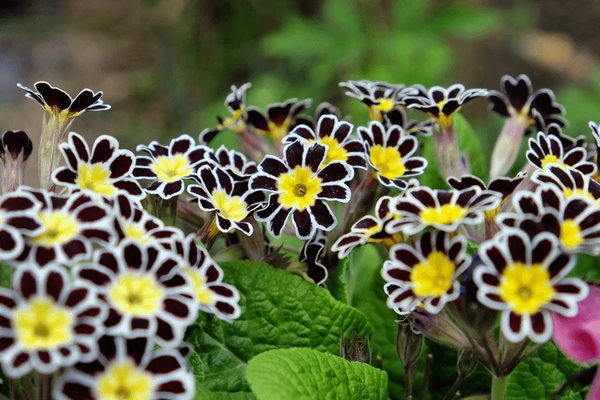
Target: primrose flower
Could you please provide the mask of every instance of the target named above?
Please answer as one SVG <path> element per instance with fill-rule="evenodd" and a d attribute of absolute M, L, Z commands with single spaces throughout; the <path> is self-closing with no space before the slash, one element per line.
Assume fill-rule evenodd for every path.
<path fill-rule="evenodd" d="M 333 161 L 343 161 L 355 168 L 366 169 L 365 152 L 364 147 L 361 141 L 356 139 L 352 135 L 353 125 L 345 121 L 341 121 L 334 115 L 324 115 L 318 121 L 316 130 L 311 129 L 310 127 L 301 125 L 296 127 L 292 132 L 283 139 L 283 143 L 289 144 L 299 140 L 307 140 L 309 143 L 316 142 L 327 146 L 327 151 L 323 166 L 327 165 Z"/>
<path fill-rule="evenodd" d="M 214 152 L 209 152 L 205 155 L 206 159 L 201 165 L 217 165 L 227 172 L 234 180 L 239 181 L 248 180 L 252 175 L 258 171 L 256 163 L 248 160 L 244 154 L 233 150 L 229 150 L 223 145 Z"/>
<path fill-rule="evenodd" d="M 108 304 L 110 310 L 105 325 L 107 334 L 122 336 L 129 338 L 140 337 L 153 337 L 161 347 L 175 348 L 181 341 L 184 329 L 196 319 L 198 308 L 190 278 L 183 271 L 180 258 L 162 248 L 151 245 L 143 245 L 126 239 L 116 248 L 95 251 L 93 264 L 81 264 L 73 267 L 73 275 L 94 287 L 102 300 Z"/>
<path fill-rule="evenodd" d="M 555 313 L 568 317 L 577 315 L 577 303 L 588 295 L 588 286 L 583 280 L 566 277 L 576 264 L 576 257 L 562 252 L 557 238 L 550 233 L 540 233 L 532 239 L 523 232 L 516 230 L 508 230 L 500 233 L 491 240 L 481 244 L 478 251 L 483 264 L 475 268 L 473 278 L 478 288 L 477 297 L 480 302 L 491 309 L 502 311 L 501 320 L 501 331 L 508 341 L 518 343 L 528 338 L 537 343 L 544 343 L 552 337 L 552 324 L 551 313 Z"/>
<path fill-rule="evenodd" d="M 132 198 L 138 201 L 144 197 L 144 193 L 137 181 L 129 177 L 133 170 L 135 157 L 133 153 L 127 150 L 119 149 L 119 143 L 115 138 L 105 135 L 98 137 L 94 143 L 91 152 L 83 137 L 74 132 L 70 132 L 67 142 L 61 144 L 59 148 L 68 166 L 60 167 L 53 172 L 52 179 L 57 185 L 63 185 L 72 193 L 76 191 L 86 190 L 108 199 L 113 198 L 117 193 L 122 191 Z"/>
<path fill-rule="evenodd" d="M 309 144 L 304 141 L 296 141 L 286 147 L 283 161 L 273 156 L 267 155 L 259 166 L 259 172 L 250 180 L 250 187 L 255 190 L 263 190 L 270 193 L 268 206 L 255 214 L 256 221 L 266 221 L 268 230 L 274 237 L 279 237 L 290 214 L 298 237 L 304 240 L 308 240 L 315 235 L 317 228 L 328 232 L 335 226 L 336 220 L 335 216 L 325 201 L 329 200 L 343 202 L 349 202 L 351 194 L 346 182 L 353 178 L 353 169 L 346 163 L 342 161 L 334 161 L 321 168 L 326 156 L 327 147 L 317 143 Z"/>
<path fill-rule="evenodd" d="M 541 232 L 547 232 L 557 237 L 561 246 L 562 251 L 569 253 L 576 253 L 583 252 L 593 254 L 600 254 L 600 209 L 594 201 L 585 196 L 575 194 L 566 199 L 556 186 L 546 185 L 539 185 L 535 192 L 523 191 L 516 194 L 513 199 L 513 205 L 514 213 L 503 213 L 498 216 L 497 223 L 504 228 L 516 228 L 526 233 L 532 238 Z"/>
<path fill-rule="evenodd" d="M 305 263 L 307 267 L 306 275 L 317 285 L 323 284 L 327 279 L 328 275 L 328 271 L 326 266 L 322 264 L 323 251 L 326 246 L 326 236 L 319 231 L 317 231 L 316 235 L 312 238 L 304 243 L 299 256 L 299 262 Z"/>
<path fill-rule="evenodd" d="M 383 117 L 394 110 L 399 109 L 402 105 L 403 100 L 406 95 L 417 91 L 412 88 L 408 88 L 404 85 L 400 84 L 395 85 L 380 81 L 376 82 L 365 80 L 353 81 L 342 82 L 338 85 L 348 90 L 344 93 L 350 97 L 360 101 L 366 106 L 369 111 L 370 120 L 375 121 L 383 122 Z"/>
<path fill-rule="evenodd" d="M 580 195 L 588 198 L 600 205 L 600 184 L 588 176 L 575 169 L 565 167 L 556 163 L 547 165 L 546 170 L 539 170 L 534 173 L 532 179 L 535 183 L 542 184 L 549 184 L 554 186 L 560 190 L 565 198 L 569 198 L 574 195 Z"/>
<path fill-rule="evenodd" d="M 246 129 L 245 116 L 245 110 L 246 92 L 251 87 L 251 83 L 245 83 L 238 88 L 234 85 L 231 86 L 231 91 L 227 96 L 225 100 L 225 105 L 230 112 L 231 116 L 224 119 L 219 116 L 217 117 L 218 125 L 216 129 L 206 129 L 201 132 L 200 137 L 200 142 L 204 144 L 208 144 L 213 140 L 215 136 L 223 130 L 228 129 L 238 134 L 242 132 Z"/>
<path fill-rule="evenodd" d="M 403 102 L 408 108 L 414 108 L 430 115 L 435 118 L 439 125 L 448 129 L 452 124 L 453 116 L 463 105 L 472 100 L 479 97 L 486 96 L 489 92 L 485 89 L 467 89 L 461 84 L 455 84 L 447 88 L 437 86 L 432 87 L 428 90 L 418 84 L 412 88 L 415 92 L 404 97 Z"/>
<path fill-rule="evenodd" d="M 317 123 L 323 116 L 328 115 L 335 116 L 338 120 L 342 119 L 340 110 L 333 105 L 327 102 L 321 102 L 317 107 L 314 114 L 314 118 L 309 116 L 303 115 L 298 115 L 295 119 L 295 123 L 292 127 L 292 130 L 301 125 L 305 125 L 314 131 L 317 129 L 316 126 Z"/>
<path fill-rule="evenodd" d="M 13 272 L 13 291 L 0 287 L 0 360 L 4 374 L 14 379 L 33 371 L 43 374 L 52 374 L 60 368 L 72 365 L 79 361 L 90 362 L 98 356 L 98 340 L 104 332 L 103 322 L 106 316 L 107 309 L 103 302 L 99 301 L 95 292 L 80 282 L 72 281 L 66 269 L 54 264 L 50 264 L 41 269 L 31 265 L 22 265 Z"/>
<path fill-rule="evenodd" d="M 593 155 L 592 160 L 595 164 L 597 168 L 596 167 L 596 172 L 593 176 L 593 179 L 600 182 L 600 129 L 595 122 L 590 121 L 589 124 L 590 129 L 591 129 L 594 140 L 595 151 Z"/>
<path fill-rule="evenodd" d="M 390 248 L 394 245 L 403 241 L 402 234 L 398 232 L 390 234 L 386 230 L 386 226 L 393 220 L 400 218 L 400 215 L 393 212 L 392 206 L 396 199 L 388 196 L 383 196 L 377 202 L 374 216 L 368 215 L 363 217 L 353 224 L 349 233 L 340 236 L 330 249 L 334 252 L 337 252 L 340 259 L 347 257 L 354 248 L 370 243 L 382 243 Z M 418 183 L 412 182 L 408 184 L 418 186 Z"/>
<path fill-rule="evenodd" d="M 532 165 L 544 171 L 549 164 L 559 164 L 569 169 L 575 169 L 585 175 L 593 175 L 597 172 L 597 168 L 594 163 L 587 161 L 587 152 L 585 148 L 577 146 L 573 147 L 569 150 L 565 151 L 559 137 L 552 135 L 547 135 L 540 131 L 537 136 L 537 140 L 533 138 L 529 138 L 529 149 L 526 154 L 527 158 Z"/>
<path fill-rule="evenodd" d="M 60 157 L 58 149 L 58 145 L 64 141 L 74 118 L 88 111 L 101 111 L 110 109 L 109 105 L 103 103 L 101 99 L 103 93 L 101 91 L 96 93 L 89 89 L 84 89 L 73 100 L 67 93 L 60 89 L 52 86 L 48 82 L 41 81 L 34 83 L 35 91 L 20 84 L 16 85 L 27 92 L 25 96 L 38 102 L 48 114 L 49 118 L 47 121 L 44 113 L 44 128 L 41 136 L 38 159 L 38 172 L 42 189 L 50 185 L 51 173 L 60 165 Z"/>
<path fill-rule="evenodd" d="M 87 399 L 94 400 L 113 399 L 126 400 L 159 399 L 172 399 L 191 400 L 195 393 L 195 380 L 187 362 L 177 349 L 155 349 L 155 343 L 149 338 L 126 339 L 122 337 L 104 336 L 98 341 L 99 351 L 98 358 L 92 362 L 81 362 L 69 368 L 58 378 L 53 391 L 53 400 L 76 400 Z"/>
<path fill-rule="evenodd" d="M 556 136 L 560 141 L 565 151 L 569 151 L 572 147 L 586 147 L 586 139 L 585 135 L 580 135 L 576 137 L 572 137 L 567 135 L 563 133 L 562 128 L 559 124 L 554 122 L 546 124 L 542 116 L 535 108 L 532 112 L 534 117 L 535 123 L 535 130 L 538 132 L 543 132 L 550 136 Z"/>
<path fill-rule="evenodd" d="M 7 193 L 16 190 L 23 182 L 23 175 L 26 161 L 32 152 L 33 147 L 30 137 L 23 131 L 5 131 L 0 138 L 0 173 L 2 193 Z"/>
<path fill-rule="evenodd" d="M 138 156 L 131 176 L 137 179 L 149 179 L 153 180 L 145 190 L 148 193 L 157 195 L 166 200 L 179 195 L 184 191 L 184 180 L 194 174 L 200 165 L 209 149 L 205 146 L 195 144 L 194 139 L 184 133 L 170 142 L 169 146 L 162 145 L 155 141 L 151 142 L 148 146 L 139 145 L 136 150 L 145 152 L 150 156 Z"/>
<path fill-rule="evenodd" d="M 238 304 L 240 297 L 238 290 L 231 285 L 227 284 L 222 281 L 224 275 L 222 270 L 214 261 L 210 256 L 206 249 L 197 244 L 195 234 L 191 234 L 183 239 L 176 238 L 166 245 L 184 261 L 183 268 L 184 273 L 190 278 L 193 284 L 193 290 L 196 300 L 198 301 L 200 310 L 214 315 L 223 320 L 229 322 L 238 318 L 241 314 L 241 310 Z"/>
<path fill-rule="evenodd" d="M 467 247 L 467 240 L 462 236 L 456 236 L 451 239 L 449 233 L 443 232 L 426 232 L 415 242 L 415 247 L 405 244 L 397 244 L 390 249 L 390 260 L 385 262 L 381 274 L 388 284 L 388 292 L 392 284 L 395 289 L 388 294 L 387 304 L 389 308 L 398 309 L 404 312 L 408 312 L 420 305 L 427 311 L 433 314 L 440 312 L 446 303 L 456 300 L 460 293 L 460 285 L 458 278 L 469 266 L 472 258 L 466 253 Z"/>
<path fill-rule="evenodd" d="M 387 233 L 403 232 L 410 235 L 418 233 L 427 227 L 431 227 L 446 232 L 454 232 L 462 225 L 477 225 L 484 221 L 484 211 L 496 209 L 501 201 L 501 194 L 490 190 L 482 190 L 476 186 L 461 190 L 434 190 L 427 187 L 421 187 L 407 190 L 404 196 L 396 202 L 394 211 L 402 216 L 389 223 L 386 228 Z"/>
<path fill-rule="evenodd" d="M 35 236 L 43 229 L 41 220 L 38 215 L 41 205 L 34 196 L 20 188 L 19 190 L 5 194 L 0 197 L 0 260 L 13 260 L 21 254 L 25 247 L 24 236 Z"/>
<path fill-rule="evenodd" d="M 435 125 L 435 119 L 429 119 L 422 121 L 408 120 L 406 112 L 403 108 L 396 108 L 384 114 L 383 122 L 387 129 L 391 128 L 394 124 L 400 126 L 407 134 L 415 136 L 431 136 L 433 133 L 433 129 Z"/>
<path fill-rule="evenodd" d="M 367 128 L 359 126 L 358 131 L 362 139 L 365 146 L 369 164 L 373 169 L 380 183 L 389 187 L 393 186 L 402 190 L 406 189 L 407 185 L 405 178 L 420 175 L 423 173 L 427 165 L 427 161 L 424 157 L 413 156 L 418 148 L 418 142 L 416 138 L 408 135 L 398 126 L 393 126 L 386 130 L 382 123 L 372 120 Z"/>
<path fill-rule="evenodd" d="M 279 143 L 289 132 L 291 128 L 295 125 L 295 120 L 298 114 L 310 106 L 312 100 L 308 99 L 300 101 L 294 98 L 288 100 L 283 103 L 275 103 L 268 106 L 265 114 L 255 107 L 248 107 L 247 112 L 246 123 L 259 133 L 270 137 L 275 143 Z"/>
<path fill-rule="evenodd" d="M 203 166 L 192 178 L 197 184 L 188 186 L 188 192 L 198 199 L 198 206 L 204 211 L 210 212 L 214 211 L 216 215 L 216 226 L 218 230 L 225 233 L 234 230 L 238 230 L 249 236 L 252 235 L 253 229 L 251 224 L 245 220 L 257 209 L 263 205 L 264 197 L 262 192 L 249 189 L 249 181 L 236 181 L 224 170 L 218 167 Z"/>
<path fill-rule="evenodd" d="M 58 196 L 47 191 L 28 188 L 27 190 L 37 201 L 41 205 L 37 217 L 41 228 L 37 229 L 34 235 L 25 237 L 25 246 L 17 261 L 22 262 L 33 262 L 39 266 L 43 266 L 51 262 L 71 264 L 82 259 L 87 259 L 91 257 L 93 242 L 105 245 L 113 244 L 117 236 L 112 225 L 113 215 L 110 208 L 102 202 L 98 202 L 89 192 L 78 192 L 70 196 Z"/>

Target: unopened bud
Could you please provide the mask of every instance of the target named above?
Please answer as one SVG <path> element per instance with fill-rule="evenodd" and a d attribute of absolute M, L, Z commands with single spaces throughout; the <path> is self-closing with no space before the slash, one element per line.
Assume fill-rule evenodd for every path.
<path fill-rule="evenodd" d="M 358 336 L 354 331 L 349 344 L 347 343 L 345 338 L 342 335 L 340 346 L 340 356 L 345 359 L 349 361 L 359 362 L 371 365 L 371 355 L 369 342 L 368 335 L 363 339 Z"/>
<path fill-rule="evenodd" d="M 0 174 L 2 182 L 2 193 L 7 193 L 16 190 L 23 182 L 23 178 L 25 166 L 25 162 L 30 155 L 33 147 L 30 139 L 24 131 L 5 131 L 0 140 Z"/>
<path fill-rule="evenodd" d="M 461 350 L 463 351 L 459 351 L 458 357 L 457 364 L 458 373 L 462 376 L 467 377 L 473 372 L 474 372 L 479 362 L 477 355 L 471 351 L 467 351 Z"/>
<path fill-rule="evenodd" d="M 423 348 L 424 338 L 420 332 L 408 322 L 398 322 L 398 329 L 396 345 L 397 354 L 405 369 L 415 365 L 418 363 Z"/>
<path fill-rule="evenodd" d="M 468 339 L 455 323 L 450 320 L 444 310 L 437 314 L 431 314 L 422 309 L 418 308 L 411 313 L 409 318 L 416 328 L 426 337 L 436 342 L 460 349 L 472 349 Z"/>

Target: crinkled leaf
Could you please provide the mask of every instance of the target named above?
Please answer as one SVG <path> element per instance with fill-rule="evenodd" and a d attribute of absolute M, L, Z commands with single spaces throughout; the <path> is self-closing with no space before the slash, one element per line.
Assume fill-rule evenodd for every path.
<path fill-rule="evenodd" d="M 349 256 L 339 261 L 336 269 L 329 271 L 329 274 L 326 283 L 327 288 L 335 299 L 344 303 L 348 304 L 347 279 L 347 266 L 352 256 L 352 252 Z"/>
<path fill-rule="evenodd" d="M 535 399 L 551 399 L 557 390 L 568 378 L 584 369 L 584 367 L 576 364 L 561 353 L 557 347 L 552 343 L 547 343 L 531 356 L 519 364 L 512 374 L 508 378 L 506 395 L 508 399 L 518 399 L 522 400 Z M 578 383 L 574 383 L 567 388 L 561 397 L 563 399 L 584 399 L 589 387 L 584 387 Z"/>
<path fill-rule="evenodd" d="M 245 379 L 245 372 L 248 361 L 258 354 L 274 349 L 296 347 L 306 347 L 333 354 L 339 354 L 341 334 L 348 336 L 355 330 L 362 338 L 369 332 L 367 320 L 360 312 L 334 299 L 328 291 L 287 272 L 275 269 L 261 262 L 239 261 L 220 264 L 225 274 L 225 281 L 239 289 L 241 297 L 242 316 L 231 324 L 203 313 L 186 332 L 186 341 L 192 345 L 201 357 L 204 365 L 205 378 L 201 385 L 213 392 L 218 399 L 249 399 L 254 398 Z"/>
<path fill-rule="evenodd" d="M 274 350 L 258 355 L 249 362 L 247 374 L 248 380 L 253 391 L 259 400 L 301 400 L 324 399 L 365 399 L 382 400 L 387 399 L 387 376 L 385 372 L 363 363 L 350 362 L 339 357 L 309 349 L 296 348 L 294 349 Z"/>
<path fill-rule="evenodd" d="M 190 354 L 188 361 L 191 368 L 195 378 L 197 385 L 201 383 L 204 379 L 205 375 L 204 374 L 203 362 L 199 355 L 195 351 Z"/>
<path fill-rule="evenodd" d="M 577 254 L 577 263 L 570 275 L 574 277 L 582 278 L 587 281 L 593 281 L 600 280 L 600 258 L 596 256 L 593 256 L 585 254 Z"/>

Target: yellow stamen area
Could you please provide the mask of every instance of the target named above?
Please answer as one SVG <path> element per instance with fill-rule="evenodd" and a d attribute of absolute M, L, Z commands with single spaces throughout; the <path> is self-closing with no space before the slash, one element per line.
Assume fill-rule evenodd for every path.
<path fill-rule="evenodd" d="M 55 305 L 52 299 L 44 297 L 36 297 L 27 305 L 20 308 L 15 312 L 14 321 L 14 325 L 17 339 L 22 346 L 28 350 L 38 349 L 42 350 L 55 348 L 70 342 L 72 338 L 73 318 L 68 310 L 59 306 Z"/>
<path fill-rule="evenodd" d="M 131 361 L 128 360 L 112 364 L 103 374 L 98 377 L 96 390 L 97 394 L 97 398 L 105 400 L 150 400 L 153 396 L 153 391 L 154 387 L 152 375 L 144 371 L 137 368 Z"/>
<path fill-rule="evenodd" d="M 202 275 L 197 271 L 188 267 L 183 270 L 191 279 L 193 284 L 193 289 L 196 296 L 201 305 L 213 305 L 214 301 L 213 293 L 206 287 L 204 279 Z"/>
<path fill-rule="evenodd" d="M 379 110 L 384 112 L 388 112 L 392 110 L 394 107 L 396 103 L 393 99 L 386 98 L 384 99 L 380 99 L 379 104 L 375 105 L 375 107 Z"/>
<path fill-rule="evenodd" d="M 228 129 L 236 133 L 240 133 L 244 130 L 246 126 L 242 118 L 243 109 L 239 109 L 234 111 L 231 117 L 225 119 L 222 124 L 219 124 L 218 128 L 222 130 L 223 129 Z"/>
<path fill-rule="evenodd" d="M 281 141 L 288 133 L 288 128 L 290 123 L 290 119 L 288 117 L 281 125 L 277 125 L 272 122 L 268 122 L 269 130 L 267 133 L 276 143 Z"/>
<path fill-rule="evenodd" d="M 433 207 L 427 208 L 420 213 L 420 217 L 423 222 L 429 225 L 438 224 L 444 224 L 449 225 L 463 218 L 468 214 L 468 210 L 456 204 L 446 204 L 438 208 Z"/>
<path fill-rule="evenodd" d="M 563 193 L 566 199 L 567 199 L 575 195 L 577 195 L 585 197 L 593 201 L 594 202 L 598 202 L 590 192 L 583 189 L 578 189 L 573 190 L 569 188 L 564 188 Z"/>
<path fill-rule="evenodd" d="M 325 166 L 334 161 L 347 161 L 348 158 L 346 150 L 344 149 L 334 137 L 326 136 L 320 140 L 321 144 L 328 146 L 326 156 L 321 166 Z"/>
<path fill-rule="evenodd" d="M 157 175 L 157 179 L 162 182 L 174 182 L 185 178 L 194 172 L 187 157 L 178 154 L 173 156 L 161 156 L 157 157 L 154 163 L 150 167 L 153 172 Z"/>
<path fill-rule="evenodd" d="M 389 179 L 395 179 L 403 176 L 406 172 L 406 168 L 403 161 L 402 161 L 400 152 L 395 147 L 387 147 L 385 148 L 380 145 L 376 145 L 370 148 L 370 161 L 378 171 L 379 175 Z"/>
<path fill-rule="evenodd" d="M 38 245 L 49 247 L 57 244 L 59 245 L 67 242 L 73 239 L 79 232 L 79 225 L 75 219 L 68 213 L 59 211 L 57 212 L 43 212 L 38 215 L 44 229 L 40 234 L 32 238 L 32 242 Z"/>
<path fill-rule="evenodd" d="M 146 244 L 152 241 L 154 239 L 149 235 L 148 235 L 144 228 L 134 223 L 129 224 L 126 222 L 122 222 L 123 232 L 126 237 L 132 239 L 141 244 Z"/>
<path fill-rule="evenodd" d="M 560 166 L 566 167 L 566 165 L 559 160 L 558 157 L 552 154 L 547 154 L 541 162 L 541 167 L 544 171 L 548 165 L 552 163 L 562 165 Z"/>
<path fill-rule="evenodd" d="M 389 236 L 380 241 L 388 249 L 399 243 L 403 243 L 404 241 L 403 235 L 399 232 L 395 232 L 397 233 L 392 234 Z M 367 241 L 370 242 L 370 240 Z"/>
<path fill-rule="evenodd" d="M 413 284 L 413 291 L 417 296 L 440 297 L 452 287 L 454 272 L 455 274 L 455 265 L 443 252 L 435 251 L 430 254 L 426 260 L 414 266 L 410 275 L 410 279 Z"/>
<path fill-rule="evenodd" d="M 152 315 L 160 309 L 164 293 L 163 290 L 152 276 L 129 273 L 119 277 L 109 290 L 109 296 L 111 303 L 115 305 L 120 312 L 138 316 L 145 316 Z"/>
<path fill-rule="evenodd" d="M 216 190 L 212 192 L 212 200 L 214 207 L 218 210 L 220 215 L 224 218 L 235 222 L 239 222 L 246 218 L 248 214 L 246 202 L 239 196 L 230 196 L 222 189 L 220 190 Z"/>
<path fill-rule="evenodd" d="M 572 220 L 565 220 L 561 227 L 560 239 L 565 247 L 572 249 L 576 247 L 581 244 L 584 240 L 581 235 L 581 231 L 579 225 Z"/>
<path fill-rule="evenodd" d="M 511 306 L 512 311 L 518 314 L 535 314 L 546 304 L 551 301 L 555 293 L 555 291 L 551 284 L 549 272 L 542 265 L 528 265 L 518 262 L 505 268 L 501 280 L 500 291 L 500 295 L 503 300 Z"/>
<path fill-rule="evenodd" d="M 318 194 L 322 191 L 321 186 L 321 179 L 313 175 L 312 171 L 307 167 L 298 166 L 291 172 L 280 175 L 277 185 L 278 189 L 282 192 L 279 197 L 279 202 L 284 208 L 288 209 L 294 207 L 301 210 L 314 205 Z"/>
<path fill-rule="evenodd" d="M 81 163 L 78 168 L 78 176 L 75 182 L 81 189 L 86 189 L 101 195 L 112 196 L 118 189 L 112 185 L 109 180 L 110 174 L 110 170 L 102 164 L 89 164 Z"/>
<path fill-rule="evenodd" d="M 439 116 L 436 118 L 436 122 L 441 126 L 446 127 L 444 128 L 448 129 L 452 126 L 454 113 L 457 112 L 460 108 L 459 106 L 459 108 L 449 115 L 444 114 L 440 112 Z"/>

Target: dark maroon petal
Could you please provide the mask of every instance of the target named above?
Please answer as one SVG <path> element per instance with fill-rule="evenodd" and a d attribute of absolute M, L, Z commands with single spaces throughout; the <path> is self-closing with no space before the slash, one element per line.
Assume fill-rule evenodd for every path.
<path fill-rule="evenodd" d="M 230 304 L 226 302 L 222 301 L 217 301 L 216 305 L 215 306 L 219 312 L 225 315 L 232 315 L 236 312 L 236 308 L 234 307 Z"/>
<path fill-rule="evenodd" d="M 79 273 L 79 275 L 82 279 L 87 280 L 91 282 L 96 286 L 100 287 L 109 285 L 111 282 L 111 277 L 99 268 L 95 268 L 91 267 L 92 268 L 82 268 Z"/>
<path fill-rule="evenodd" d="M 323 183 L 344 181 L 348 179 L 349 172 L 344 163 L 338 162 L 332 162 L 323 168 L 317 175 L 321 179 Z"/>
<path fill-rule="evenodd" d="M 290 169 L 294 169 L 297 166 L 302 165 L 303 160 L 303 156 L 305 149 L 305 145 L 300 140 L 289 145 L 285 149 L 285 160 Z"/>
<path fill-rule="evenodd" d="M 81 112 L 85 110 L 89 107 L 93 105 L 101 98 L 103 93 L 101 91 L 95 94 L 94 92 L 88 89 L 84 89 L 76 97 L 71 104 L 69 108 L 69 112 L 73 113 L 77 113 Z M 108 105 L 104 105 L 105 107 L 109 107 Z"/>
<path fill-rule="evenodd" d="M 19 291 L 24 298 L 28 299 L 33 296 L 35 296 L 38 292 L 37 280 L 34 274 L 31 270 L 27 269 L 21 274 L 19 282 Z"/>
<path fill-rule="evenodd" d="M 12 193 L 8 193 L 4 198 L 0 204 L 0 209 L 8 212 L 12 212 L 25 211 L 30 209 L 34 207 L 35 203 L 32 201 L 31 197 Z"/>
<path fill-rule="evenodd" d="M 104 218 L 108 215 L 107 209 L 98 205 L 88 205 L 80 208 L 76 215 L 76 219 L 82 222 L 87 223 L 96 222 Z"/>
<path fill-rule="evenodd" d="M 195 145 L 194 140 L 188 135 L 183 135 L 178 138 L 172 140 L 170 144 L 170 154 L 172 155 L 179 154 L 183 154 L 187 152 L 191 148 Z"/>
<path fill-rule="evenodd" d="M 310 207 L 310 211 L 320 228 L 324 230 L 328 230 L 334 226 L 336 222 L 336 220 L 332 212 L 328 206 L 321 200 L 316 200 L 314 206 Z"/>
<path fill-rule="evenodd" d="M 315 227 L 314 227 L 312 219 L 310 214 L 308 210 L 304 209 L 305 210 L 295 210 L 293 213 L 293 220 L 294 220 L 298 236 L 302 238 L 307 238 L 311 237 L 314 232 Z"/>
<path fill-rule="evenodd" d="M 88 239 L 96 240 L 107 243 L 111 241 L 112 235 L 111 231 L 100 229 L 85 229 L 80 232 L 80 235 Z"/>
<path fill-rule="evenodd" d="M 404 269 L 395 268 L 391 268 L 386 271 L 386 272 L 388 276 L 396 280 L 407 282 L 410 282 L 410 271 L 402 270 Z"/>
<path fill-rule="evenodd" d="M 69 294 L 66 299 L 64 303 L 67 307 L 71 307 L 72 308 L 76 306 L 80 303 L 85 300 L 90 293 L 86 287 L 80 287 L 72 290 Z"/>
<path fill-rule="evenodd" d="M 71 104 L 71 99 L 69 95 L 62 90 L 58 88 L 52 86 L 45 81 L 35 82 L 34 86 L 37 91 L 42 97 L 47 105 L 51 107 L 55 107 L 59 110 L 64 110 L 68 109 Z"/>
<path fill-rule="evenodd" d="M 55 173 L 54 177 L 59 183 L 70 184 L 75 184 L 75 180 L 77 179 L 77 174 L 66 167 L 59 167 Z"/>
<path fill-rule="evenodd" d="M 509 327 L 511 331 L 515 333 L 519 333 L 521 330 L 522 321 L 522 317 L 519 315 L 512 312 L 511 312 L 509 316 Z"/>
<path fill-rule="evenodd" d="M 50 296 L 57 302 L 59 301 L 63 290 L 65 286 L 64 278 L 63 275 L 58 272 L 53 270 L 49 272 L 46 278 L 45 287 L 46 294 Z"/>
<path fill-rule="evenodd" d="M 344 200 L 350 198 L 350 192 L 347 186 L 341 185 L 325 185 L 321 187 L 321 192 L 319 193 L 319 197 L 324 199 L 331 200 Z"/>
<path fill-rule="evenodd" d="M 165 393 L 180 394 L 184 394 L 186 391 L 185 385 L 182 381 L 174 379 L 160 384 L 156 390 L 159 393 Z"/>
<path fill-rule="evenodd" d="M 78 239 L 74 239 L 69 242 L 64 244 L 62 247 L 63 250 L 69 259 L 72 259 L 79 255 L 89 253 L 89 243 L 84 242 L 83 240 Z"/>
<path fill-rule="evenodd" d="M 2 251 L 3 252 L 11 253 L 17 249 L 17 247 L 22 247 L 22 239 L 15 234 L 11 229 L 11 231 L 4 229 L 0 229 L 0 255 Z"/>
<path fill-rule="evenodd" d="M 275 236 L 279 236 L 281 233 L 284 227 L 288 217 L 292 209 L 285 209 L 282 207 L 272 218 L 270 222 L 271 233 Z M 259 214 L 263 213 L 259 211 Z"/>
<path fill-rule="evenodd" d="M 181 301 L 176 299 L 171 298 L 169 299 L 165 299 L 163 303 L 163 309 L 168 313 L 178 318 L 185 319 L 190 315 L 191 311 L 185 303 Z"/>
<path fill-rule="evenodd" d="M 94 399 L 94 395 L 91 387 L 85 385 L 81 382 L 70 381 L 66 381 L 61 388 L 60 392 L 70 400 L 75 400 Z"/>
<path fill-rule="evenodd" d="M 141 268 L 143 261 L 144 257 L 143 257 L 141 249 L 135 244 L 132 243 L 128 245 L 123 249 L 123 255 L 127 266 L 137 269 Z"/>
<path fill-rule="evenodd" d="M 109 167 L 111 172 L 110 177 L 112 179 L 117 179 L 125 176 L 130 170 L 134 162 L 133 156 L 129 154 L 122 154 L 118 156 L 111 162 Z"/>
<path fill-rule="evenodd" d="M 116 149 L 117 144 L 115 140 L 110 137 L 105 136 L 98 138 L 94 144 L 92 152 L 91 163 L 103 163 L 109 160 L 113 155 Z"/>
<path fill-rule="evenodd" d="M 260 164 L 259 167 L 261 170 L 270 175 L 276 177 L 280 176 L 281 174 L 289 172 L 288 167 L 279 159 L 272 156 L 267 155 Z"/>
<path fill-rule="evenodd" d="M 306 152 L 305 156 L 304 165 L 310 168 L 313 172 L 317 172 L 320 166 L 324 159 L 327 152 L 327 148 L 323 145 L 315 143 L 310 146 Z"/>
<path fill-rule="evenodd" d="M 510 235 L 507 239 L 507 243 L 510 253 L 512 257 L 513 261 L 518 262 L 527 263 L 527 247 L 523 240 L 520 236 L 514 235 Z"/>
<path fill-rule="evenodd" d="M 142 195 L 143 191 L 140 185 L 135 180 L 131 179 L 125 179 L 112 184 L 118 189 L 123 190 L 129 194 L 138 197 Z"/>
<path fill-rule="evenodd" d="M 157 318 L 157 329 L 156 333 L 157 337 L 161 339 L 166 342 L 173 341 L 176 337 L 174 329 L 169 323 L 160 318 Z"/>
<path fill-rule="evenodd" d="M 86 143 L 84 139 L 79 135 L 72 132 L 70 135 L 70 139 L 72 140 L 72 145 L 75 152 L 78 158 L 84 162 L 89 162 L 89 151 Z"/>
<path fill-rule="evenodd" d="M 149 362 L 145 369 L 155 375 L 168 374 L 177 371 L 183 367 L 180 362 L 178 358 L 168 354 L 163 354 L 155 357 Z"/>
<path fill-rule="evenodd" d="M 246 119 L 247 123 L 256 128 L 263 131 L 269 131 L 269 125 L 267 120 L 264 114 L 257 109 L 253 107 L 248 107 L 246 114 Z"/>
<path fill-rule="evenodd" d="M 277 190 L 277 181 L 269 176 L 263 175 L 255 175 L 251 181 L 251 185 L 252 189 L 261 189 L 275 191 Z"/>

